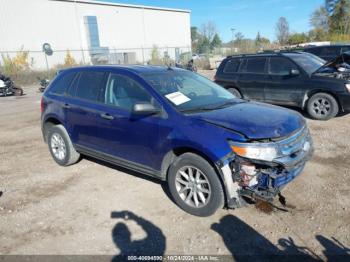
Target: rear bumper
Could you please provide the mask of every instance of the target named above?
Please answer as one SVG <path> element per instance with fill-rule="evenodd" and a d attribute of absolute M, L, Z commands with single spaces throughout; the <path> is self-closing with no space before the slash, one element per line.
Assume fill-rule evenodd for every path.
<path fill-rule="evenodd" d="M 343 112 L 350 112 L 350 93 L 341 93 L 343 94 L 338 94 L 338 98 Z"/>

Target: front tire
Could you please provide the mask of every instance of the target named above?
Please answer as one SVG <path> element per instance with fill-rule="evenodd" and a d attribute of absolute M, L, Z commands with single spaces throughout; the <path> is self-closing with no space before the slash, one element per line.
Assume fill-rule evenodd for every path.
<path fill-rule="evenodd" d="M 193 153 L 185 153 L 179 157 L 169 169 L 168 178 L 168 184 L 171 195 L 178 206 L 188 213 L 192 214 L 192 215 L 204 217 L 209 216 L 215 213 L 217 209 L 222 208 L 224 204 L 224 198 L 223 187 L 217 174 L 213 167 L 203 158 Z"/>
<path fill-rule="evenodd" d="M 339 108 L 338 104 L 336 100 L 332 95 L 325 93 L 317 93 L 312 96 L 309 100 L 307 106 L 307 111 L 310 116 L 314 119 L 319 120 L 328 120 L 334 117 L 338 114 L 339 110 Z"/>
<path fill-rule="evenodd" d="M 56 125 L 51 127 L 48 131 L 48 142 L 49 150 L 52 156 L 56 163 L 62 166 L 68 166 L 74 164 L 79 161 L 80 155 L 74 148 L 72 143 L 66 130 L 62 125 Z"/>

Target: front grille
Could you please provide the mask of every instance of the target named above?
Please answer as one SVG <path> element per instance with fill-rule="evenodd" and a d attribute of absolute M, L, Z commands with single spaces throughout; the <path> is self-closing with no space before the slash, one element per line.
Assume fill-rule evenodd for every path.
<path fill-rule="evenodd" d="M 268 172 L 264 171 L 259 174 L 258 177 L 258 183 L 255 187 L 255 188 L 264 189 L 279 188 L 289 183 L 301 173 L 304 167 L 304 164 L 300 164 L 302 165 L 297 166 L 291 170 L 271 170 Z"/>
<path fill-rule="evenodd" d="M 304 126 L 303 128 L 296 133 L 285 139 L 281 141 L 277 142 L 278 145 L 282 155 L 285 156 L 290 156 L 298 152 L 303 149 L 305 143 L 308 137 L 308 129 Z"/>
<path fill-rule="evenodd" d="M 304 167 L 304 165 L 300 165 L 302 166 L 299 166 L 293 170 L 287 171 L 286 170 L 284 171 L 280 174 L 276 176 L 273 180 L 272 186 L 275 187 L 280 187 L 287 184 L 300 174 Z"/>
<path fill-rule="evenodd" d="M 281 164 L 285 169 L 290 170 L 301 164 L 305 163 L 306 161 L 310 159 L 313 153 L 313 144 L 312 139 L 306 126 L 304 128 L 288 138 L 279 142 L 278 143 L 279 150 L 281 156 L 273 160 L 274 163 Z"/>

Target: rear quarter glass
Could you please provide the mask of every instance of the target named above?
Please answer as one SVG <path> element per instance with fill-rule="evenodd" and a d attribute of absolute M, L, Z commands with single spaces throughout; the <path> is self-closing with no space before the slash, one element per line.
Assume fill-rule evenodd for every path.
<path fill-rule="evenodd" d="M 54 80 L 49 89 L 48 92 L 53 94 L 62 95 L 70 86 L 77 73 L 75 72 L 70 72 L 60 75 Z"/>
<path fill-rule="evenodd" d="M 76 89 L 75 94 L 76 97 L 92 101 L 97 101 L 102 87 L 105 79 L 105 72 L 101 71 L 85 71 L 81 73 Z"/>
<path fill-rule="evenodd" d="M 238 71 L 240 64 L 240 59 L 230 59 L 232 60 L 228 60 L 225 65 L 223 69 L 223 72 L 226 73 L 236 73 Z"/>

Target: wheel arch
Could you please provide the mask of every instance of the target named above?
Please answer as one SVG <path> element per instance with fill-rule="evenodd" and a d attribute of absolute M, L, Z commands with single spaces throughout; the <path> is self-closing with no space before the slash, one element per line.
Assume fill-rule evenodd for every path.
<path fill-rule="evenodd" d="M 312 96 L 318 93 L 325 93 L 331 95 L 337 102 L 340 109 L 343 110 L 342 106 L 337 95 L 334 93 L 328 90 L 319 89 L 318 87 L 318 89 L 314 89 L 307 92 L 304 95 L 302 106 L 303 111 L 306 107 L 308 102 Z"/>
<path fill-rule="evenodd" d="M 42 127 L 42 131 L 45 143 L 46 141 L 47 143 L 47 130 L 51 127 L 57 125 L 63 125 L 62 120 L 61 122 L 58 118 L 51 116 L 49 117 L 43 121 Z"/>
<path fill-rule="evenodd" d="M 167 181 L 168 172 L 171 165 L 178 157 L 186 153 L 192 153 L 197 155 L 203 158 L 204 159 L 212 166 L 216 173 L 220 181 L 221 185 L 223 188 L 225 203 L 226 204 L 228 199 L 227 198 L 227 194 L 225 184 L 223 179 L 221 170 L 219 170 L 219 168 L 211 158 L 206 154 L 194 148 L 185 146 L 181 146 L 183 147 L 178 147 L 174 148 L 171 150 L 164 156 L 161 167 L 161 172 L 162 180 Z"/>

